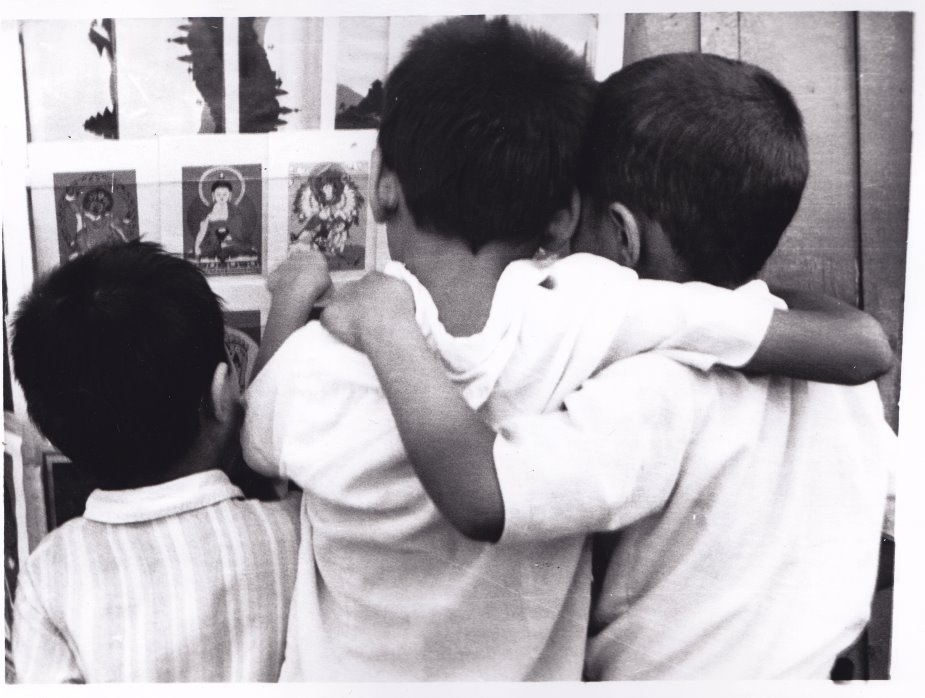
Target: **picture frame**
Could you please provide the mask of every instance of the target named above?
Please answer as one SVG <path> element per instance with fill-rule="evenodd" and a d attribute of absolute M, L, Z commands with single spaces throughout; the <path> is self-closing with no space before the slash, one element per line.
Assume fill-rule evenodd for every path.
<path fill-rule="evenodd" d="M 97 488 L 97 484 L 76 467 L 67 457 L 56 451 L 42 453 L 41 473 L 46 517 L 47 531 L 51 532 L 71 519 L 82 515 L 90 493 Z"/>
<path fill-rule="evenodd" d="M 158 139 L 160 196 L 161 241 L 166 251 L 185 257 L 199 266 L 211 278 L 233 276 L 260 276 L 266 271 L 267 229 L 266 165 L 267 159 L 267 142 L 265 133 L 244 135 L 163 137 Z"/>
<path fill-rule="evenodd" d="M 328 258 L 334 284 L 361 277 L 366 271 L 381 267 L 380 241 L 384 236 L 384 227 L 374 222 L 368 199 L 370 157 L 375 146 L 376 132 L 345 130 L 332 132 L 308 132 L 297 134 L 271 134 L 269 142 L 268 177 L 269 181 L 269 210 L 268 227 L 273 233 L 268 242 L 267 264 L 271 270 L 285 258 L 290 245 L 298 239 L 322 250 Z M 328 243 L 339 233 L 344 247 L 333 249 Z M 352 202 L 348 204 L 348 192 Z"/>
<path fill-rule="evenodd" d="M 29 192 L 32 205 L 32 233 L 35 273 L 40 274 L 95 245 L 110 241 L 138 239 L 160 242 L 160 194 L 157 147 L 143 146 L 134 141 L 116 141 L 92 142 L 81 141 L 72 143 L 33 143 L 29 149 Z M 82 233 L 86 239 L 78 241 Z"/>

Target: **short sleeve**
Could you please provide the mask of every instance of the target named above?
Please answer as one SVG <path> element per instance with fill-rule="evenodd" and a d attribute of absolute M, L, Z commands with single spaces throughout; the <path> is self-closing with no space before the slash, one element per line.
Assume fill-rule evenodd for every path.
<path fill-rule="evenodd" d="M 245 395 L 245 416 L 241 434 L 242 451 L 246 463 L 254 470 L 268 477 L 282 479 L 289 477 L 284 471 L 281 458 L 285 431 L 283 422 L 290 409 L 288 404 L 292 396 L 289 377 L 292 363 L 298 359 L 300 339 L 302 329 L 288 338 L 252 382 Z"/>
<path fill-rule="evenodd" d="M 505 526 L 501 541 L 541 540 L 618 529 L 662 508 L 675 485 L 694 426 L 696 409 L 691 381 L 696 379 L 689 369 L 659 354 L 644 354 L 611 365 L 566 399 L 562 411 L 514 418 L 501 426 L 494 445 L 494 458 L 505 507 Z"/>
<path fill-rule="evenodd" d="M 39 597 L 27 568 L 20 574 L 14 607 L 13 642 L 13 657 L 18 683 L 85 683 L 85 678 L 65 637 L 48 616 Z"/>
<path fill-rule="evenodd" d="M 751 360 L 767 333 L 776 303 L 764 285 L 764 293 L 751 284 L 736 290 L 730 290 L 699 282 L 677 283 L 642 278 L 637 282 L 621 331 L 626 343 L 645 342 L 648 346 L 637 348 L 641 351 L 653 348 L 670 351 L 671 358 L 705 371 L 716 364 L 731 367 L 742 367 Z"/>

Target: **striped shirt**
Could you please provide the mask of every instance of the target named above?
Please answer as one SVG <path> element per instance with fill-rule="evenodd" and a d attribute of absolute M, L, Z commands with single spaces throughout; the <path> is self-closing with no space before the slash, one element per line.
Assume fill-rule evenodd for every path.
<path fill-rule="evenodd" d="M 71 520 L 45 538 L 22 569 L 15 602 L 14 655 L 18 680 L 23 682 L 178 681 L 276 681 L 281 666 L 298 550 L 298 499 L 267 503 L 246 499 L 221 471 L 209 470 L 150 487 L 123 491 L 93 491 L 82 518 Z"/>

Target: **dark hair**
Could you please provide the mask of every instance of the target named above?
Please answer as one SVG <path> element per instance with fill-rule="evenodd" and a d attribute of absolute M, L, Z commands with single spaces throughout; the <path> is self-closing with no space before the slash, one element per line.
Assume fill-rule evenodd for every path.
<path fill-rule="evenodd" d="M 582 186 L 599 204 L 620 201 L 633 212 L 659 223 L 695 278 L 720 285 L 739 285 L 755 275 L 766 262 L 798 208 L 808 174 L 809 162 L 801 113 L 788 90 L 770 72 L 753 65 L 716 56 L 692 53 L 662 55 L 633 63 L 603 82 L 588 137 L 588 159 Z"/>
<path fill-rule="evenodd" d="M 415 224 L 432 228 L 437 233 L 466 240 L 474 251 L 490 240 L 517 242 L 536 241 L 537 245 L 555 211 L 567 206 L 576 181 L 583 139 L 594 98 L 595 84 L 584 62 L 560 42 L 547 34 L 510 23 L 503 17 L 488 20 L 475 16 L 454 18 L 428 27 L 410 42 L 408 50 L 387 78 L 383 113 L 378 138 L 384 164 L 396 172 Z"/>
<path fill-rule="evenodd" d="M 226 180 L 216 180 L 211 186 L 210 192 L 214 193 L 218 188 L 226 188 L 230 192 L 234 191 L 231 183 Z"/>
<path fill-rule="evenodd" d="M 12 349 L 15 374 L 23 388 L 31 418 L 52 443 L 106 489 L 122 489 L 160 483 L 163 471 L 188 450 L 199 433 L 200 407 L 208 395 L 215 367 L 225 359 L 223 320 L 220 303 L 200 271 L 192 264 L 163 252 L 157 244 L 136 241 L 96 247 L 39 279 L 21 304 L 14 322 Z"/>

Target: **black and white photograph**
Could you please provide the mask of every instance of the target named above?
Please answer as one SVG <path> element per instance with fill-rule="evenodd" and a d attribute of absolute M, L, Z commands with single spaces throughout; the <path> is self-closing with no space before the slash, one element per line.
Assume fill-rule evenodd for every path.
<path fill-rule="evenodd" d="M 240 120 L 240 133 L 264 133 L 285 130 L 305 130 L 319 127 L 321 115 L 322 53 L 323 19 L 317 18 L 282 17 L 240 18 L 238 31 L 240 75 L 239 90 Z"/>
<path fill-rule="evenodd" d="M 120 19 L 116 26 L 119 47 L 118 70 L 119 102 L 121 107 L 120 139 L 149 138 L 164 135 L 173 135 L 222 133 L 225 129 L 225 118 L 223 20 L 215 17 Z"/>
<path fill-rule="evenodd" d="M 324 695 L 453 692 L 617 691 L 631 696 L 919 694 L 925 634 L 925 474 L 921 468 L 925 388 L 925 211 L 921 199 L 924 75 L 919 54 L 925 14 L 910 0 L 877 9 L 839 4 L 674 3 L 624 7 L 602 0 L 255 2 L 248 0 L 167 0 L 148 8 L 91 0 L 74 4 L 12 0 L 0 12 L 4 377 L 5 682 L 33 689 L 53 683 L 211 684 L 202 691 L 248 690 L 248 684 L 295 683 Z"/>

